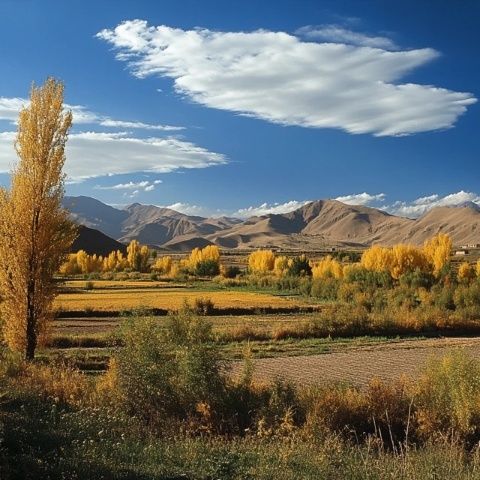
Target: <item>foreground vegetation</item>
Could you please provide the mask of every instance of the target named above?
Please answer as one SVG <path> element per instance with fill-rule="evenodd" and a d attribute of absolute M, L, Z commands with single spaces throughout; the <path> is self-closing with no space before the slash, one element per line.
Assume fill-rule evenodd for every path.
<path fill-rule="evenodd" d="M 131 319 L 123 333 L 124 347 L 117 351 L 105 375 L 91 378 L 64 364 L 24 363 L 4 351 L 0 365 L 0 478 L 188 478 L 192 479 L 307 478 L 430 478 L 477 478 L 480 473 L 480 458 L 477 447 L 480 437 L 480 363 L 460 351 L 432 360 L 418 379 L 400 378 L 390 385 L 374 379 L 365 390 L 340 383 L 300 389 L 279 380 L 270 385 L 255 384 L 252 380 L 252 367 L 247 354 L 243 375 L 236 380 L 231 379 L 213 341 L 211 326 L 205 318 L 182 314 L 169 317 L 167 328 L 160 328 L 155 319 Z"/>

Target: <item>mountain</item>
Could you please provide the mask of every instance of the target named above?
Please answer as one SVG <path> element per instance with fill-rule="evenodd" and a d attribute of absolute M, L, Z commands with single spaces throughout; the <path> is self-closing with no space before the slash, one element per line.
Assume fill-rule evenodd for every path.
<path fill-rule="evenodd" d="M 142 243 L 175 251 L 184 251 L 213 244 L 226 248 L 241 248 L 276 247 L 294 249 L 317 249 L 329 246 L 348 247 L 362 247 L 374 244 L 390 245 L 401 242 L 420 244 L 438 232 L 449 233 L 455 244 L 480 243 L 480 209 L 475 203 L 468 203 L 454 207 L 435 207 L 417 219 L 399 217 L 371 207 L 347 205 L 335 200 L 320 200 L 309 203 L 290 213 L 256 216 L 243 220 L 226 217 L 212 218 L 186 215 L 171 209 L 135 203 L 122 210 L 111 207 L 89 197 L 65 197 L 64 206 L 71 211 L 73 219 L 79 223 L 99 230 L 123 243 L 136 239 Z"/>
<path fill-rule="evenodd" d="M 126 246 L 123 244 L 109 237 L 100 231 L 81 225 L 80 224 L 77 238 L 73 243 L 70 250 L 74 252 L 81 250 L 85 250 L 88 254 L 107 255 L 113 251 L 119 250 L 126 254 Z"/>

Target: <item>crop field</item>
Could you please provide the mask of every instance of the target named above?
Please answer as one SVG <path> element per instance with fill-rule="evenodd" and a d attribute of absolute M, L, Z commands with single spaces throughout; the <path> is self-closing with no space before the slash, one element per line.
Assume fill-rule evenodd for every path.
<path fill-rule="evenodd" d="M 395 381 L 403 374 L 414 377 L 429 359 L 442 356 L 448 351 L 454 349 L 464 349 L 475 357 L 480 357 L 480 338 L 458 339 L 448 338 L 446 339 L 420 339 L 404 341 L 394 341 L 352 345 L 348 348 L 327 351 L 326 354 L 290 356 L 286 358 L 263 358 L 254 360 L 254 378 L 261 383 L 267 383 L 277 378 L 282 378 L 296 384 L 305 385 L 325 384 L 331 382 L 346 382 L 359 386 L 365 386 L 373 378 L 379 378 L 385 381 Z M 236 362 L 233 367 L 233 374 L 238 375 L 242 370 L 243 366 L 241 362 Z"/>
<path fill-rule="evenodd" d="M 290 308 L 306 306 L 305 301 L 261 293 L 230 291 L 211 291 L 189 289 L 178 287 L 167 288 L 144 286 L 138 288 L 110 288 L 86 290 L 80 290 L 62 293 L 58 297 L 55 305 L 57 309 L 71 311 L 83 311 L 87 310 L 104 311 L 118 311 L 136 309 L 144 307 L 171 310 L 177 310 L 182 307 L 185 301 L 192 303 L 198 298 L 207 297 L 219 308 Z"/>

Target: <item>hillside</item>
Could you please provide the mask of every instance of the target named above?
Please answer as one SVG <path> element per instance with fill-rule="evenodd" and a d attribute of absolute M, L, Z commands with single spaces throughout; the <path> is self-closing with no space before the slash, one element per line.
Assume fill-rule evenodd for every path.
<path fill-rule="evenodd" d="M 77 237 L 73 243 L 70 250 L 74 252 L 81 250 L 85 250 L 88 254 L 107 255 L 113 251 L 119 250 L 126 254 L 126 246 L 123 244 L 111 238 L 99 231 L 82 225 L 80 225 Z"/>
<path fill-rule="evenodd" d="M 106 205 L 99 201 L 88 197 L 65 197 L 65 207 L 71 211 L 73 220 L 88 227 L 97 229 L 123 243 L 136 239 L 145 244 L 180 251 L 212 244 L 227 248 L 246 248 L 271 247 L 295 249 L 315 249 L 331 246 L 363 247 L 373 244 L 390 244 L 402 242 L 421 244 L 428 238 L 439 232 L 449 233 L 456 244 L 471 243 L 480 243 L 480 208 L 475 204 L 468 204 L 456 207 L 436 207 L 415 220 L 393 215 L 371 207 L 347 205 L 335 200 L 320 200 L 309 203 L 290 213 L 256 216 L 243 220 L 225 217 L 209 218 L 188 215 L 166 208 L 135 203 L 122 210 Z"/>

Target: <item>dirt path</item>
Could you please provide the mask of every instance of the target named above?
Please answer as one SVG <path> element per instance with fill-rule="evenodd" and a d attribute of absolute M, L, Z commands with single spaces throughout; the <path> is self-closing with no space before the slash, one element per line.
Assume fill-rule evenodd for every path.
<path fill-rule="evenodd" d="M 393 380 L 403 373 L 410 375 L 416 374 L 429 358 L 435 355 L 441 355 L 453 348 L 462 348 L 480 359 L 480 338 L 450 338 L 406 341 L 392 344 L 384 344 L 319 355 L 257 359 L 254 362 L 255 367 L 254 380 L 267 382 L 279 377 L 299 384 L 308 385 L 334 381 L 346 381 L 360 386 L 366 384 L 373 377 L 378 377 L 385 380 Z M 233 374 L 236 375 L 241 371 L 242 363 L 236 362 L 233 367 Z"/>

